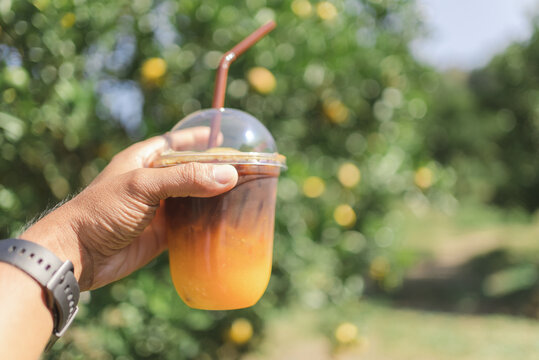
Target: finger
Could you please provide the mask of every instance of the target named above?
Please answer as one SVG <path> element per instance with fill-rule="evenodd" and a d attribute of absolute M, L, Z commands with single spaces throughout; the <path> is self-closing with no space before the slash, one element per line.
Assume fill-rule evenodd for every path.
<path fill-rule="evenodd" d="M 144 167 L 149 167 L 155 158 L 164 151 L 170 149 L 178 151 L 187 150 L 202 150 L 206 147 L 211 128 L 200 126 L 164 134 L 160 136 L 156 136 L 132 145 L 115 156 L 99 176 L 100 179 L 125 173 L 132 170 Z M 222 134 L 220 134 L 217 141 L 222 142 Z"/>
<path fill-rule="evenodd" d="M 236 169 L 231 165 L 219 165 L 195 163 L 189 163 L 163 168 L 145 168 L 136 170 L 124 175 L 129 177 L 126 183 L 130 192 L 131 196 L 142 196 L 141 200 L 150 205 L 157 204 L 160 200 L 172 197 L 210 197 L 218 195 L 231 189 L 236 185 L 238 177 Z"/>
<path fill-rule="evenodd" d="M 200 126 L 183 130 L 168 132 L 162 136 L 167 140 L 168 148 L 177 151 L 189 150 L 194 151 L 205 151 L 208 147 L 208 143 L 211 131 L 210 127 Z M 217 144 L 220 145 L 223 141 L 223 133 L 218 133 Z"/>
<path fill-rule="evenodd" d="M 136 167 L 148 167 L 155 156 L 166 150 L 170 149 L 178 151 L 190 149 L 191 150 L 206 144 L 208 140 L 210 132 L 210 128 L 201 126 L 167 133 L 163 135 L 154 137 L 135 144 L 129 147 L 120 153 L 119 159 L 122 163 L 125 160 L 131 161 L 135 160 Z"/>

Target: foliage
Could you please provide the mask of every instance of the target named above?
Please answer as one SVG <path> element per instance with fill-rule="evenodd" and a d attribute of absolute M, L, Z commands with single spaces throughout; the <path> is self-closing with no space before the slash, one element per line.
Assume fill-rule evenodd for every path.
<path fill-rule="evenodd" d="M 403 216 L 389 205 L 401 199 L 418 212 L 432 204 L 451 212 L 457 202 L 451 194 L 458 179 L 452 167 L 459 159 L 456 147 L 475 153 L 492 153 L 471 136 L 479 130 L 461 114 L 477 107 L 462 83 L 453 84 L 414 60 L 407 47 L 418 31 L 414 3 L 394 0 L 310 2 L 306 0 L 249 0 L 241 4 L 236 2 L 124 0 L 108 1 L 35 0 L 0 3 L 0 59 L 2 66 L 0 85 L 3 101 L 0 107 L 0 228 L 4 236 L 16 233 L 31 217 L 88 184 L 117 152 L 134 141 L 165 132 L 187 114 L 210 105 L 215 71 L 220 55 L 270 17 L 276 19 L 279 27 L 240 58 L 230 70 L 226 106 L 247 110 L 262 121 L 274 135 L 281 153 L 287 155 L 289 169 L 280 178 L 276 224 L 274 270 L 268 291 L 259 304 L 250 309 L 227 312 L 206 312 L 188 309 L 175 295 L 164 255 L 125 280 L 88 295 L 75 327 L 49 356 L 53 358 L 194 358 L 231 357 L 255 344 L 263 333 L 264 313 L 293 301 L 311 308 L 359 298 L 368 282 L 390 291 L 400 283 L 403 270 L 414 259 L 398 249 L 398 228 Z M 254 327 L 254 338 L 246 345 L 236 343 L 227 334 L 234 319 L 245 318 Z M 446 118 L 456 119 L 458 127 L 445 127 Z M 449 132 L 451 141 L 443 140 Z"/>
<path fill-rule="evenodd" d="M 431 114 L 423 129 L 427 141 L 428 153 L 446 168 L 452 168 L 457 175 L 455 190 L 457 194 L 506 207 L 521 207 L 530 212 L 538 209 L 539 203 L 539 172 L 539 165 L 536 153 L 539 146 L 539 126 L 537 108 L 539 77 L 535 67 L 539 53 L 539 36 L 538 19 L 532 19 L 535 28 L 534 35 L 525 43 L 515 43 L 501 54 L 497 56 L 484 68 L 466 74 L 455 71 L 445 74 L 437 89 L 432 93 Z"/>
<path fill-rule="evenodd" d="M 539 160 L 536 155 L 539 144 L 539 112 L 538 108 L 539 92 L 539 74 L 535 65 L 539 57 L 539 28 L 535 19 L 535 32 L 531 39 L 526 44 L 515 44 L 503 53 L 495 58 L 486 68 L 471 74 L 470 85 L 478 99 L 481 107 L 493 113 L 494 117 L 493 122 L 499 129 L 499 135 L 497 139 L 497 151 L 491 155 L 498 163 L 494 165 L 503 178 L 495 192 L 494 199 L 498 204 L 514 206 L 523 206 L 529 210 L 539 209 Z"/>

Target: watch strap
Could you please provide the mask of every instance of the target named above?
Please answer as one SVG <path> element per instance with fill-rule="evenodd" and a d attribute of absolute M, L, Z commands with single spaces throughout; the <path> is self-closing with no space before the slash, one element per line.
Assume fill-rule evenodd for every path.
<path fill-rule="evenodd" d="M 48 349 L 60 337 L 63 335 L 72 322 L 78 310 L 77 306 L 80 294 L 80 289 L 73 272 L 74 268 L 70 261 L 63 262 L 53 253 L 44 247 L 33 242 L 20 239 L 6 239 L 0 241 L 0 262 L 6 262 L 16 267 L 25 272 L 33 278 L 43 287 L 46 292 L 47 298 L 47 305 L 53 314 L 54 321 L 53 336 L 52 343 L 49 344 Z"/>

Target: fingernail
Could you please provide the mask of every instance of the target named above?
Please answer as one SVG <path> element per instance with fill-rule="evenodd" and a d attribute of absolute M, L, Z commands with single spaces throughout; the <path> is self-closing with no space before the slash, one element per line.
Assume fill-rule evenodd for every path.
<path fill-rule="evenodd" d="M 230 165 L 219 165 L 214 167 L 213 171 L 214 177 L 216 181 L 222 184 L 227 184 L 235 177 L 236 171 L 234 167 Z"/>

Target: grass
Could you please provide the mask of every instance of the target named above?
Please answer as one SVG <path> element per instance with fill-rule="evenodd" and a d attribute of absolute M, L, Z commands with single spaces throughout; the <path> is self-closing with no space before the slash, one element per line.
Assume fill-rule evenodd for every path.
<path fill-rule="evenodd" d="M 423 359 L 438 360 L 461 359 L 490 360 L 514 358 L 519 360 L 536 359 L 539 352 L 539 323 L 532 320 L 507 316 L 481 316 L 459 315 L 393 308 L 385 304 L 371 300 L 336 308 L 327 308 L 319 310 L 291 309 L 275 314 L 269 324 L 267 333 L 263 342 L 256 353 L 247 354 L 242 360 L 305 359 L 313 360 L 346 359 L 388 359 L 401 360 L 410 359 L 419 360 Z M 356 325 L 359 331 L 354 343 L 346 345 L 338 344 L 334 337 L 334 331 L 341 322 L 350 322 Z"/>
<path fill-rule="evenodd" d="M 476 205 L 463 205 L 455 215 L 448 215 L 434 209 L 422 214 L 415 214 L 406 209 L 400 209 L 403 217 L 401 228 L 402 234 L 402 241 L 401 246 L 406 249 L 440 258 L 451 256 L 471 256 L 496 249 L 506 250 L 517 255 L 530 254 L 539 255 L 539 216 L 527 216 L 517 211 L 508 211 Z"/>
<path fill-rule="evenodd" d="M 274 311 L 261 344 L 256 351 L 245 356 L 242 360 L 271 360 L 275 359 L 344 360 L 350 359 L 435 360 L 458 359 L 462 360 L 537 359 L 539 352 L 539 322 L 533 319 L 499 314 L 479 315 L 427 311 L 423 308 L 398 308 L 392 303 L 370 299 L 353 303 L 310 310 L 300 306 Z M 403 250 L 417 254 L 419 261 L 408 273 L 427 277 L 437 270 L 458 269 L 469 267 L 470 262 L 492 252 L 503 251 L 517 264 L 527 263 L 537 267 L 539 256 L 539 216 L 524 215 L 518 211 L 511 212 L 487 207 L 463 205 L 453 216 L 432 209 L 418 214 L 403 207 L 397 208 L 401 238 L 399 247 Z M 358 328 L 358 334 L 352 344 L 339 344 L 335 338 L 335 329 L 344 322 L 350 322 Z M 480 289 L 468 289 L 460 287 L 458 291 L 475 291 L 474 296 L 483 296 Z M 448 287 L 458 284 L 452 292 L 456 291 L 460 281 L 457 277 Z M 503 306 L 512 306 L 510 302 Z"/>

